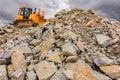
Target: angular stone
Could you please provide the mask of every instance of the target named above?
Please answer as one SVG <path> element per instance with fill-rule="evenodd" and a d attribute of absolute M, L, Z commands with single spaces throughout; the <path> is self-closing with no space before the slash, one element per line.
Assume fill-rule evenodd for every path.
<path fill-rule="evenodd" d="M 114 44 L 120 41 L 120 39 L 118 38 L 116 38 L 112 40 L 112 44 Z"/>
<path fill-rule="evenodd" d="M 89 21 L 88 21 L 86 25 L 87 26 L 91 27 L 95 27 L 96 25 L 96 23 L 94 19 L 93 19 Z"/>
<path fill-rule="evenodd" d="M 113 80 L 111 78 L 103 74 L 96 72 L 95 73 L 96 78 L 97 76 L 97 80 Z"/>
<path fill-rule="evenodd" d="M 119 38 L 119 37 L 116 32 L 115 30 L 110 29 L 109 32 L 110 36 L 114 39 Z"/>
<path fill-rule="evenodd" d="M 106 66 L 114 63 L 114 61 L 113 60 L 108 58 L 109 57 L 103 56 L 99 56 L 94 58 L 93 57 L 93 62 L 98 66 Z"/>
<path fill-rule="evenodd" d="M 71 31 L 68 31 L 64 33 L 64 38 L 69 37 L 73 40 L 77 40 L 77 35 Z"/>
<path fill-rule="evenodd" d="M 34 71 L 32 70 L 27 72 L 26 73 L 26 80 L 37 80 L 37 77 Z"/>
<path fill-rule="evenodd" d="M 57 40 L 56 42 L 56 46 L 59 47 L 61 47 L 64 43 L 64 41 L 62 40 Z"/>
<path fill-rule="evenodd" d="M 13 29 L 6 29 L 4 30 L 8 33 L 12 33 L 13 31 Z"/>
<path fill-rule="evenodd" d="M 51 42 L 47 41 L 43 41 L 41 44 L 41 54 L 46 54 L 49 50 L 51 47 Z"/>
<path fill-rule="evenodd" d="M 24 63 L 25 65 L 25 58 L 22 52 L 18 50 L 14 51 L 16 52 L 13 52 L 11 59 L 12 64 L 14 69 L 16 70 L 20 68 L 20 66 L 21 68 Z"/>
<path fill-rule="evenodd" d="M 34 69 L 35 65 L 31 64 L 28 66 L 27 65 L 27 69 L 30 71 Z"/>
<path fill-rule="evenodd" d="M 0 80 L 8 80 L 7 74 L 6 65 L 0 65 Z"/>
<path fill-rule="evenodd" d="M 73 72 L 69 70 L 64 70 L 62 71 L 65 76 L 67 80 L 74 80 Z"/>
<path fill-rule="evenodd" d="M 56 63 L 60 63 L 61 65 L 62 62 L 60 56 L 60 52 L 56 52 L 52 53 L 48 59 L 47 60 L 47 61 L 51 61 Z"/>
<path fill-rule="evenodd" d="M 27 46 L 23 47 L 20 48 L 20 49 L 23 54 L 27 55 L 31 55 L 32 54 L 32 50 Z"/>
<path fill-rule="evenodd" d="M 34 39 L 29 43 L 32 45 L 39 45 L 41 41 L 40 39 Z"/>
<path fill-rule="evenodd" d="M 77 51 L 76 50 L 72 45 L 72 43 L 69 42 L 65 43 L 62 47 L 63 55 L 67 56 L 76 55 L 77 55 Z"/>
<path fill-rule="evenodd" d="M 109 66 L 103 66 L 99 68 L 103 71 L 103 72 L 109 76 L 114 79 L 116 79 L 120 78 L 120 66 L 116 65 L 111 65 Z"/>
<path fill-rule="evenodd" d="M 38 53 L 41 49 L 41 47 L 42 46 L 39 45 L 35 46 L 32 50 L 33 55 L 34 54 Z"/>
<path fill-rule="evenodd" d="M 77 46 L 79 49 L 80 50 L 83 52 L 85 51 L 85 47 L 83 43 L 79 41 L 78 43 L 77 41 Z"/>
<path fill-rule="evenodd" d="M 85 62 L 80 60 L 79 62 L 73 63 L 67 63 L 65 66 L 66 69 L 72 71 L 74 76 L 74 80 L 97 80 L 96 75 L 95 77 L 94 71 L 89 67 L 91 66 L 88 66 Z"/>
<path fill-rule="evenodd" d="M 99 44 L 100 45 L 104 47 L 106 47 L 112 44 L 112 42 L 111 38 L 105 35 L 100 34 L 96 36 L 97 40 L 97 41 Z"/>
<path fill-rule="evenodd" d="M 77 61 L 78 57 L 79 56 L 69 56 L 66 58 L 66 62 L 73 62 Z"/>
<path fill-rule="evenodd" d="M 12 64 L 11 64 L 7 66 L 8 73 L 8 77 L 11 78 L 13 76 L 10 76 L 14 73 L 14 69 Z"/>
<path fill-rule="evenodd" d="M 63 74 L 61 69 L 57 71 L 54 76 L 51 76 L 53 77 L 49 80 L 66 80 L 66 78 L 64 74 Z"/>
<path fill-rule="evenodd" d="M 50 78 L 57 70 L 57 68 L 54 63 L 45 61 L 41 61 L 43 62 L 40 62 L 34 66 L 36 67 L 34 68 L 37 75 L 39 79 L 40 80 L 46 80 Z"/>
<path fill-rule="evenodd" d="M 24 80 L 25 79 L 25 75 L 26 71 L 24 69 L 20 68 L 19 69 L 15 71 L 12 75 L 12 79 L 20 80 Z"/>
<path fill-rule="evenodd" d="M 88 12 L 94 14 L 92 15 L 97 15 L 96 11 L 93 9 L 89 9 Z"/>
<path fill-rule="evenodd" d="M 31 56 L 26 57 L 26 61 L 29 65 L 33 59 L 33 55 L 29 55 Z"/>

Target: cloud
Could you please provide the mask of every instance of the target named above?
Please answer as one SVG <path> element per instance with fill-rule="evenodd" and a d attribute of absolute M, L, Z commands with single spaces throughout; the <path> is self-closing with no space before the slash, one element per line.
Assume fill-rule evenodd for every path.
<path fill-rule="evenodd" d="M 6 20 L 6 22 L 10 21 L 12 22 L 17 14 L 19 7 L 23 6 L 27 6 L 33 8 L 33 9 L 36 8 L 42 8 L 40 9 L 45 11 L 45 15 L 48 19 L 48 17 L 53 17 L 54 14 L 59 11 L 63 9 L 81 8 L 86 10 L 90 8 L 91 8 L 95 9 L 98 13 L 100 15 L 106 16 L 112 18 L 120 20 L 120 8 L 119 10 L 120 6 L 119 4 L 120 2 L 119 0 L 13 0 L 7 1 L 9 0 L 0 0 L 0 20 L 1 22 L 5 22 Z"/>
<path fill-rule="evenodd" d="M 115 19 L 120 20 L 120 8 L 119 10 L 120 6 L 120 3 L 119 5 L 120 1 L 118 0 L 69 0 L 70 8 L 77 8 L 75 7 L 80 8 L 81 8 L 86 10 L 92 8 L 96 10 L 99 16 L 100 15 L 104 16 Z"/>

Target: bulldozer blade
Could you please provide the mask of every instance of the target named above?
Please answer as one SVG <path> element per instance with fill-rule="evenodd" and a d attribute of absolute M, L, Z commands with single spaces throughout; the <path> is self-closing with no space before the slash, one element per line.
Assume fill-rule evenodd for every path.
<path fill-rule="evenodd" d="M 40 19 L 38 23 L 39 25 L 43 25 L 46 21 L 46 19 Z"/>
<path fill-rule="evenodd" d="M 31 20 L 16 20 L 18 21 L 14 21 L 13 25 L 17 27 L 21 27 L 19 28 L 24 27 L 34 27 L 38 25 L 38 24 Z"/>

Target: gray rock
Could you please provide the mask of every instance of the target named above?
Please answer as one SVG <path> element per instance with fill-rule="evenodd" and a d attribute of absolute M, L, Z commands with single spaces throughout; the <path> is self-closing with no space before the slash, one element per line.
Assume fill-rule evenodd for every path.
<path fill-rule="evenodd" d="M 29 55 L 31 56 L 26 57 L 26 62 L 29 63 L 33 60 L 33 55 Z"/>
<path fill-rule="evenodd" d="M 17 70 L 12 74 L 12 78 L 18 80 L 24 80 L 25 78 L 25 72 L 27 72 L 23 69 L 21 68 Z"/>
<path fill-rule="evenodd" d="M 69 70 L 64 70 L 62 71 L 65 76 L 67 80 L 74 80 L 73 72 Z"/>
<path fill-rule="evenodd" d="M 109 57 L 104 56 L 101 56 L 93 58 L 93 62 L 98 66 L 104 66 L 114 64 L 114 61 L 113 60 L 108 58 Z"/>
<path fill-rule="evenodd" d="M 72 43 L 69 42 L 65 43 L 62 47 L 63 55 L 69 56 L 73 55 L 77 55 L 77 51 L 76 50 L 72 45 Z"/>
<path fill-rule="evenodd" d="M 32 54 L 32 50 L 27 46 L 23 47 L 21 47 L 20 50 L 23 54 L 28 56 Z"/>
<path fill-rule="evenodd" d="M 59 70 L 55 73 L 55 75 L 49 80 L 66 80 L 66 78 L 64 74 L 63 74 L 61 69 Z"/>
<path fill-rule="evenodd" d="M 105 35 L 100 34 L 96 36 L 98 44 L 104 47 L 106 47 L 112 44 L 112 39 L 109 37 Z"/>
<path fill-rule="evenodd" d="M 6 67 L 6 65 L 0 65 L 0 80 L 8 80 L 7 72 Z"/>
<path fill-rule="evenodd" d="M 56 65 L 52 62 L 51 62 L 44 61 L 40 62 L 34 66 L 36 67 L 34 68 L 37 75 L 39 79 L 40 80 L 46 80 L 50 79 L 50 78 L 57 70 L 57 66 L 54 66 Z"/>
<path fill-rule="evenodd" d="M 37 77 L 34 71 L 32 70 L 27 72 L 26 73 L 26 80 L 37 80 Z"/>
<path fill-rule="evenodd" d="M 103 74 L 96 72 L 95 71 L 95 76 L 98 78 L 95 80 L 113 80 L 111 78 Z"/>
<path fill-rule="evenodd" d="M 39 45 L 35 46 L 32 50 L 33 55 L 34 54 L 38 53 L 41 49 L 41 47 L 42 46 Z"/>

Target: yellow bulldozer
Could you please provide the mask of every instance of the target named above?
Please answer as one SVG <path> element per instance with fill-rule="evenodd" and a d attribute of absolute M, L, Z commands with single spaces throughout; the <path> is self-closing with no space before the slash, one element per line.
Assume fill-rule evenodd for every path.
<path fill-rule="evenodd" d="M 27 7 L 20 7 L 19 10 L 18 15 L 16 17 L 14 22 L 13 23 L 14 26 L 21 27 L 28 27 L 32 26 L 43 25 L 46 21 L 46 19 L 44 17 L 44 11 L 41 12 L 43 13 L 41 13 L 40 9 L 35 8 L 34 12 L 31 8 Z M 37 11 L 37 12 L 36 13 L 36 11 Z"/>

